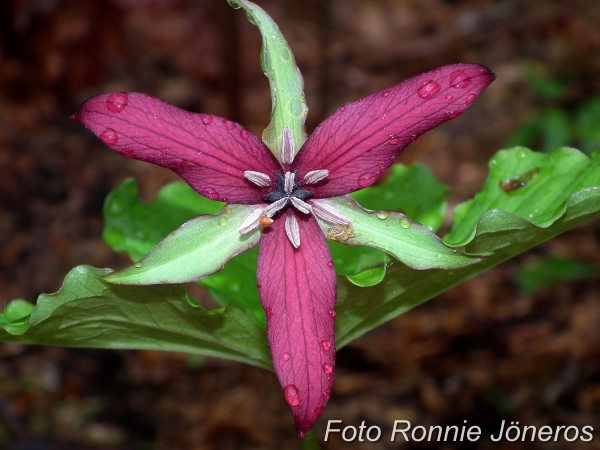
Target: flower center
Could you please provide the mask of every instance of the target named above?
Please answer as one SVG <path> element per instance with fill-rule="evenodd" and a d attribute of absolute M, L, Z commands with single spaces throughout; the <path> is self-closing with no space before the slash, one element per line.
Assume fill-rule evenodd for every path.
<path fill-rule="evenodd" d="M 305 189 L 307 185 L 315 184 L 325 179 L 329 174 L 329 170 L 317 170 L 309 171 L 300 181 L 300 170 L 283 173 L 279 171 L 275 171 L 276 182 L 273 190 L 264 196 L 263 200 L 270 204 L 263 208 L 257 208 L 240 226 L 240 233 L 247 233 L 261 226 L 268 226 L 273 223 L 273 217 L 290 205 L 302 213 L 306 214 L 311 213 L 316 214 L 319 218 L 335 224 L 351 224 L 348 219 L 324 200 L 311 200 L 310 204 L 304 201 L 313 195 L 312 191 Z M 297 248 L 300 246 L 300 231 L 299 224 L 294 214 L 286 216 L 285 225 L 286 234 L 293 246 Z M 247 180 L 260 187 L 268 187 L 274 185 L 271 179 L 266 173 L 251 171 L 245 171 L 244 176 Z"/>

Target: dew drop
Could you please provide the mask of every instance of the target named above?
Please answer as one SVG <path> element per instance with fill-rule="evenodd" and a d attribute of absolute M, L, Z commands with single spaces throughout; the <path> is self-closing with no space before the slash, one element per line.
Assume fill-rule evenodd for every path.
<path fill-rule="evenodd" d="M 461 70 L 453 72 L 450 76 L 450 87 L 458 88 L 462 89 L 467 88 L 470 82 L 471 77 L 467 75 L 464 71 Z"/>
<path fill-rule="evenodd" d="M 322 406 L 320 406 L 314 409 L 314 414 L 318 416 L 319 416 L 323 413 L 324 409 L 324 407 Z"/>
<path fill-rule="evenodd" d="M 134 158 L 135 152 L 134 150 L 129 147 L 124 147 L 124 148 L 120 150 L 120 154 L 128 158 Z"/>
<path fill-rule="evenodd" d="M 323 399 L 327 401 L 328 400 L 330 399 L 330 395 L 331 391 L 330 390 L 326 390 L 323 394 Z"/>
<path fill-rule="evenodd" d="M 223 227 L 227 225 L 227 219 L 224 217 L 220 217 L 222 218 L 219 218 L 218 222 L 219 226 Z"/>
<path fill-rule="evenodd" d="M 223 119 L 223 121 L 224 125 L 227 130 L 233 130 L 235 127 L 234 123 L 226 119 Z"/>
<path fill-rule="evenodd" d="M 379 211 L 377 211 L 376 215 L 379 219 L 384 220 L 389 216 L 389 211 L 381 210 Z"/>
<path fill-rule="evenodd" d="M 399 138 L 394 136 L 395 137 L 391 137 L 388 141 L 388 144 L 392 145 L 396 145 L 398 144 L 400 140 Z"/>
<path fill-rule="evenodd" d="M 218 200 L 219 198 L 219 194 L 211 187 L 206 187 L 200 191 L 201 194 L 207 198 L 213 200 Z"/>
<path fill-rule="evenodd" d="M 463 101 L 463 104 L 468 105 L 469 105 L 475 100 L 476 96 L 476 94 L 468 94 Z"/>
<path fill-rule="evenodd" d="M 346 106 L 341 106 L 339 109 L 340 112 L 345 112 L 347 108 Z"/>
<path fill-rule="evenodd" d="M 454 100 L 454 96 L 448 93 L 444 96 L 445 101 L 452 102 Z"/>
<path fill-rule="evenodd" d="M 489 166 L 491 167 L 496 165 L 497 163 L 498 162 L 494 159 L 492 159 L 491 161 L 490 159 Z"/>
<path fill-rule="evenodd" d="M 201 119 L 204 125 L 208 126 L 209 125 L 212 123 L 212 117 L 207 115 L 203 115 L 202 117 L 201 115 Z"/>
<path fill-rule="evenodd" d="M 324 373 L 329 374 L 331 374 L 333 371 L 333 366 L 331 364 L 327 363 L 323 364 L 323 369 Z"/>
<path fill-rule="evenodd" d="M 330 350 L 331 346 L 331 342 L 327 340 L 325 340 L 321 342 L 320 345 L 323 350 L 326 351 Z"/>
<path fill-rule="evenodd" d="M 114 113 L 119 113 L 124 110 L 128 103 L 128 94 L 124 92 L 116 93 L 110 95 L 107 99 L 107 109 Z"/>
<path fill-rule="evenodd" d="M 143 266 L 143 262 L 141 261 L 136 262 L 134 265 L 136 268 L 141 268 Z"/>
<path fill-rule="evenodd" d="M 287 47 L 283 47 L 281 51 L 281 57 L 284 62 L 287 62 L 291 61 L 292 57 L 292 55 L 290 51 Z"/>
<path fill-rule="evenodd" d="M 377 177 L 377 175 L 373 173 L 369 172 L 365 172 L 360 175 L 358 179 L 358 185 L 362 188 L 366 187 L 370 185 L 374 182 Z"/>
<path fill-rule="evenodd" d="M 267 320 L 269 320 L 273 318 L 273 312 L 271 308 L 266 308 L 265 311 L 265 315 Z M 260 287 L 259 288 L 260 290 Z"/>
<path fill-rule="evenodd" d="M 327 264 L 328 267 L 330 268 L 334 268 L 334 264 L 333 261 L 329 261 Z"/>
<path fill-rule="evenodd" d="M 250 133 L 246 129 L 242 129 L 240 132 L 240 134 L 243 139 L 247 139 L 249 137 Z"/>
<path fill-rule="evenodd" d="M 440 88 L 439 84 L 434 81 L 430 80 L 426 80 L 418 87 L 417 92 L 420 98 L 425 99 L 431 98 L 439 92 L 441 88 Z"/>
<path fill-rule="evenodd" d="M 416 135 L 412 135 L 411 138 L 411 142 L 413 142 L 413 143 L 418 141 L 419 140 L 419 136 L 415 134 Z"/>
<path fill-rule="evenodd" d="M 436 255 L 436 259 L 442 259 L 443 255 L 441 253 L 437 253 Z"/>
<path fill-rule="evenodd" d="M 281 357 L 283 361 L 289 361 L 291 357 L 290 353 L 286 352 L 282 354 Z"/>
<path fill-rule="evenodd" d="M 334 318 L 336 317 L 336 313 L 335 310 L 331 309 L 329 311 L 328 309 L 328 314 L 330 318 Z"/>
<path fill-rule="evenodd" d="M 410 228 L 411 224 L 409 219 L 405 218 L 401 218 L 399 224 L 400 222 L 400 226 L 404 229 L 406 229 Z"/>
<path fill-rule="evenodd" d="M 262 287 L 263 286 L 259 283 L 257 283 L 257 289 L 259 289 L 259 291 Z"/>
<path fill-rule="evenodd" d="M 250 152 L 254 155 L 256 155 L 258 152 L 258 147 L 251 147 Z"/>
<path fill-rule="evenodd" d="M 527 155 L 527 153 L 523 150 L 521 150 L 516 153 L 516 157 L 518 160 L 522 160 L 526 159 Z"/>
<path fill-rule="evenodd" d="M 446 111 L 445 114 L 447 118 L 448 119 L 452 119 L 458 117 L 461 113 L 461 111 L 459 110 L 454 111 L 450 110 L 452 111 Z"/>
<path fill-rule="evenodd" d="M 382 93 L 382 97 L 385 98 L 389 97 L 390 93 L 390 92 L 391 91 L 387 90 Z"/>
<path fill-rule="evenodd" d="M 332 383 L 333 383 L 334 379 L 334 374 L 332 373 L 327 376 L 327 380 Z"/>
<path fill-rule="evenodd" d="M 232 213 L 233 212 L 231 207 L 228 206 L 224 208 L 224 211 L 226 215 L 231 215 Z"/>
<path fill-rule="evenodd" d="M 299 405 L 301 401 L 299 396 L 299 392 L 297 388 L 294 384 L 289 384 L 284 387 L 284 395 L 287 402 L 290 406 L 294 407 Z"/>
<path fill-rule="evenodd" d="M 105 143 L 109 145 L 113 145 L 117 143 L 118 141 L 118 136 L 116 131 L 110 128 L 107 128 L 99 134 L 99 138 Z"/>

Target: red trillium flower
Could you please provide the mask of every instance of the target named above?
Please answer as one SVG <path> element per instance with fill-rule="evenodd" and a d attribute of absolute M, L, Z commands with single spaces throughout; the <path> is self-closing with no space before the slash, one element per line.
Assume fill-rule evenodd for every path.
<path fill-rule="evenodd" d="M 458 63 L 416 76 L 398 85 L 341 107 L 320 125 L 299 150 L 289 129 L 285 128 L 280 136 L 279 161 L 260 140 L 241 125 L 216 116 L 186 112 L 150 96 L 137 93 L 115 93 L 98 96 L 87 101 L 73 118 L 81 122 L 111 148 L 124 156 L 153 163 L 173 170 L 197 192 L 209 199 L 248 206 L 236 229 L 241 237 L 254 233 L 257 237 L 241 250 L 232 253 L 229 257 L 260 243 L 257 273 L 259 293 L 266 316 L 268 337 L 274 367 L 295 420 L 298 433 L 302 436 L 315 424 L 330 397 L 335 365 L 335 345 L 334 326 L 336 291 L 336 274 L 321 223 L 329 224 L 330 230 L 343 234 L 352 232 L 352 222 L 329 198 L 344 195 L 371 185 L 394 161 L 400 152 L 423 133 L 462 113 L 495 77 L 485 66 Z"/>

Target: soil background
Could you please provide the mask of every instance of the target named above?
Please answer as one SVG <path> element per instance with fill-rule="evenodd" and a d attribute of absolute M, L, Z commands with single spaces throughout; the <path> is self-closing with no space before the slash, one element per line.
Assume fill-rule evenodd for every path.
<path fill-rule="evenodd" d="M 233 119 L 259 135 L 269 119 L 270 103 L 268 83 L 259 66 L 260 36 L 241 11 L 231 9 L 224 0 L 1 0 L 0 5 L 0 302 L 21 298 L 34 302 L 40 292 L 56 292 L 70 268 L 82 264 L 119 269 L 129 264 L 126 256 L 114 254 L 102 241 L 102 203 L 108 192 L 128 176 L 137 178 L 143 198 L 150 201 L 162 185 L 178 178 L 167 170 L 117 156 L 80 125 L 68 119 L 89 96 L 114 91 L 143 91 L 191 111 L 205 112 Z M 598 437 L 590 443 L 491 442 L 487 436 L 498 431 L 501 420 L 517 421 L 522 425 L 590 425 L 600 433 L 600 281 L 598 276 L 546 287 L 528 295 L 517 288 L 515 275 L 550 256 L 581 261 L 600 267 L 600 224 L 597 220 L 569 232 L 454 289 L 367 334 L 339 352 L 332 398 L 317 426 L 321 440 L 328 419 L 342 419 L 344 425 L 378 425 L 385 436 L 379 443 L 344 442 L 338 435 L 322 446 L 327 449 L 587 449 L 600 448 Z M 292 46 L 305 79 L 310 131 L 338 106 L 393 85 L 416 74 L 452 62 L 476 62 L 489 66 L 499 77 L 463 116 L 428 133 L 401 154 L 401 163 L 423 162 L 454 190 L 451 206 L 470 198 L 484 183 L 488 161 L 520 126 L 551 105 L 572 115 L 590 96 L 600 94 L 600 9 L 591 1 L 513 0 L 257 0 L 274 18 Z M 0 448 L 12 450 L 128 449 L 300 449 L 291 417 L 273 373 L 223 360 L 160 352 L 84 350 L 4 344 L 0 345 Z M 413 425 L 479 425 L 485 437 L 474 443 L 389 443 L 393 420 L 410 420 Z M 552 101 L 537 94 L 529 79 L 532 71 L 555 80 L 565 89 L 562 98 Z M 210 304 L 207 294 L 197 287 L 193 296 Z"/>

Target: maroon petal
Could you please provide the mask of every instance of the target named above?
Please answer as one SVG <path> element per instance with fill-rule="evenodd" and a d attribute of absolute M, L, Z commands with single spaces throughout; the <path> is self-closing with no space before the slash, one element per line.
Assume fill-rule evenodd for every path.
<path fill-rule="evenodd" d="M 114 150 L 127 157 L 149 162 L 171 169 L 183 178 L 194 190 L 211 199 L 236 203 L 259 203 L 270 188 L 256 186 L 244 178 L 244 171 L 257 171 L 271 174 L 280 166 L 260 140 L 240 125 L 212 115 L 191 113 L 175 107 L 163 101 L 144 94 L 134 93 L 114 93 L 94 97 L 87 101 L 72 118 L 81 122 L 92 131 L 106 144 Z"/>
<path fill-rule="evenodd" d="M 287 237 L 284 225 L 287 215 L 295 213 L 289 209 L 270 226 L 266 228 L 261 238 L 257 274 L 260 297 L 267 317 L 267 329 L 274 367 L 283 388 L 285 398 L 291 408 L 299 436 L 303 436 L 315 423 L 321 414 L 330 396 L 335 358 L 334 326 L 336 287 L 336 280 L 330 253 L 325 238 L 316 221 L 312 215 L 296 214 L 300 229 L 300 247 L 294 248 Z"/>
<path fill-rule="evenodd" d="M 444 67 L 419 75 L 393 87 L 341 107 L 330 117 L 323 122 L 308 139 L 294 160 L 292 170 L 300 169 L 303 174 L 312 170 L 324 169 L 329 171 L 328 178 L 312 189 L 316 198 L 336 196 L 359 190 L 372 184 L 394 161 L 402 149 L 425 132 L 461 114 L 485 88 L 495 79 L 495 75 L 484 66 L 469 64 L 457 64 Z"/>

